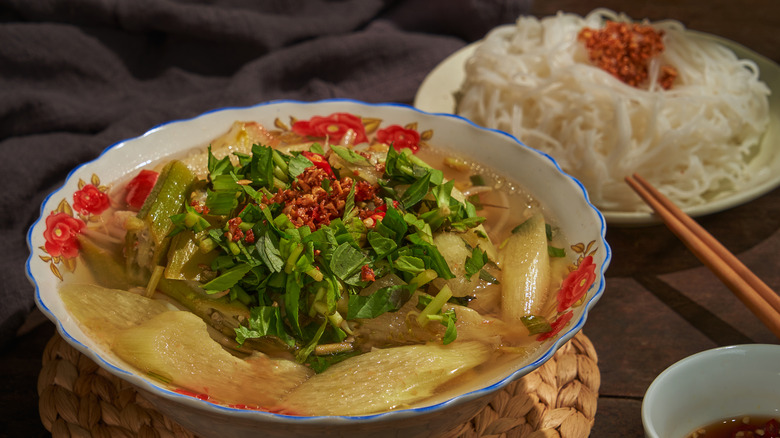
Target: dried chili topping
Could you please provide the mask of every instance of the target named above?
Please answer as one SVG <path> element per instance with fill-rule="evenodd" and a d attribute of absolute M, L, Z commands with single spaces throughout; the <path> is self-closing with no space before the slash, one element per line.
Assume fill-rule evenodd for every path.
<path fill-rule="evenodd" d="M 244 238 L 244 233 L 240 226 L 243 220 L 239 217 L 235 217 L 228 220 L 227 224 L 228 228 L 227 234 L 231 240 L 235 242 L 240 240 Z"/>
<path fill-rule="evenodd" d="M 364 281 L 369 281 L 371 282 L 375 281 L 375 275 L 373 270 L 370 266 L 366 264 L 361 267 L 361 280 Z"/>
<path fill-rule="evenodd" d="M 196 200 L 191 200 L 190 202 L 190 206 L 193 207 L 193 210 L 201 214 L 207 214 L 209 213 L 209 209 L 205 204 L 204 202 L 200 202 Z"/>
<path fill-rule="evenodd" d="M 648 65 L 651 59 L 661 54 L 665 48 L 663 41 L 664 30 L 656 30 L 652 26 L 633 23 L 607 21 L 602 29 L 583 28 L 578 35 L 578 40 L 584 43 L 588 51 L 590 61 L 595 65 L 611 74 L 625 83 L 638 88 L 648 80 Z M 677 75 L 676 69 L 671 66 L 662 66 L 658 81 L 662 88 L 670 89 Z"/>
<path fill-rule="evenodd" d="M 307 226 L 314 231 L 323 225 L 328 225 L 333 219 L 343 217 L 348 195 L 355 184 L 355 202 L 362 204 L 372 203 L 378 206 L 382 202 L 376 195 L 378 187 L 363 181 L 355 181 L 349 177 L 343 177 L 339 179 L 330 176 L 327 171 L 320 167 L 315 165 L 304 170 L 288 189 L 278 190 L 267 202 L 272 203 L 283 204 L 282 210 L 296 227 Z M 373 209 L 366 206 L 356 206 L 358 216 L 362 218 L 373 213 Z M 323 183 L 325 179 L 329 179 L 328 190 L 323 189 Z"/>

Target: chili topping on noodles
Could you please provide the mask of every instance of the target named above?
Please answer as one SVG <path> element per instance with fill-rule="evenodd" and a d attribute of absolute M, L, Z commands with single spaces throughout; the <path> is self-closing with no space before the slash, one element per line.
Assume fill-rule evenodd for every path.
<path fill-rule="evenodd" d="M 590 61 L 600 68 L 608 72 L 628 85 L 639 87 L 648 79 L 648 64 L 650 59 L 662 53 L 664 49 L 662 38 L 665 32 L 656 30 L 652 26 L 633 23 L 607 21 L 602 29 L 583 28 L 578 35 L 578 40 L 584 42 L 589 54 Z M 658 81 L 662 88 L 670 89 L 677 75 L 677 70 L 670 66 L 662 66 Z"/>

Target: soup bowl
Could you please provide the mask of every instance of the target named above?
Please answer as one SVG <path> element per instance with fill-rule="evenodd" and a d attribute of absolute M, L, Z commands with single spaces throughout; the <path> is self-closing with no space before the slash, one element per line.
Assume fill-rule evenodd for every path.
<path fill-rule="evenodd" d="M 347 436 L 400 437 L 433 436 L 444 433 L 466 422 L 487 404 L 495 392 L 539 367 L 584 326 L 589 312 L 604 292 L 604 274 L 611 259 L 611 251 L 605 239 L 606 226 L 603 216 L 590 202 L 582 184 L 562 171 L 551 157 L 529 148 L 507 133 L 479 127 L 465 119 L 453 115 L 427 113 L 402 104 L 372 104 L 339 99 L 314 102 L 274 101 L 249 107 L 218 109 L 191 119 L 171 122 L 157 127 L 138 137 L 112 145 L 96 159 L 73 170 L 60 188 L 47 197 L 41 208 L 41 215 L 28 232 L 28 244 L 31 252 L 27 265 L 27 274 L 34 286 L 37 306 L 54 322 L 59 333 L 65 340 L 106 370 L 133 385 L 162 412 L 202 437 L 285 436 Z M 531 354 L 504 362 L 481 373 L 456 394 L 411 407 L 368 415 L 338 416 L 297 416 L 225 406 L 174 390 L 134 369 L 87 334 L 68 311 L 58 293 L 58 286 L 80 270 L 78 247 L 59 240 L 52 230 L 58 221 L 66 227 L 84 216 L 70 204 L 76 194 L 87 185 L 102 186 L 127 179 L 152 163 L 195 147 L 202 147 L 228 130 L 234 121 L 255 121 L 269 128 L 284 131 L 292 121 L 339 114 L 348 113 L 359 116 L 369 134 L 393 125 L 419 131 L 419 138 L 412 136 L 412 141 L 438 146 L 475 160 L 513 179 L 540 202 L 545 213 L 571 244 L 565 251 L 572 260 L 592 259 L 588 283 L 583 285 L 585 294 L 562 309 L 555 333 L 540 342 Z"/>

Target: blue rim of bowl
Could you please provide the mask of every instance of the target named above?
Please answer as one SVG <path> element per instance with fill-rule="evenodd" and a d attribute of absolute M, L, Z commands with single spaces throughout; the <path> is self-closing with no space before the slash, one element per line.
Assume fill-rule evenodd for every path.
<path fill-rule="evenodd" d="M 315 101 L 273 100 L 243 107 L 224 107 L 210 110 L 190 118 L 173 120 L 155 126 L 141 135 L 116 142 L 105 149 L 94 159 L 79 165 L 69 172 L 61 186 L 53 190 L 41 203 L 38 219 L 29 227 L 26 240 L 30 254 L 25 265 L 26 275 L 35 288 L 35 301 L 37 306 L 56 326 L 58 332 L 72 346 L 117 376 L 133 379 L 133 383 L 157 395 L 194 407 L 209 410 L 214 409 L 229 413 L 240 418 L 262 416 L 266 420 L 309 422 L 326 420 L 355 422 L 377 420 L 391 420 L 428 413 L 453 404 L 466 402 L 497 391 L 517 379 L 532 372 L 552 357 L 559 349 L 582 329 L 592 308 L 600 298 L 605 288 L 605 274 L 611 260 L 612 252 L 606 240 L 606 222 L 602 213 L 593 205 L 585 188 L 580 181 L 563 171 L 557 162 L 549 155 L 526 145 L 512 135 L 503 131 L 482 127 L 461 116 L 445 113 L 427 112 L 402 103 L 370 103 L 344 98 L 335 98 Z M 414 408 L 401 409 L 366 415 L 344 416 L 295 416 L 259 410 L 247 410 L 220 405 L 179 393 L 156 385 L 108 362 L 68 333 L 50 309 L 42 301 L 38 284 L 31 271 L 31 264 L 34 257 L 32 239 L 34 230 L 45 217 L 44 207 L 52 197 L 60 193 L 76 171 L 99 160 L 109 151 L 137 139 L 151 135 L 169 125 L 192 121 L 219 112 L 234 110 L 248 110 L 259 107 L 288 104 L 301 105 L 320 105 L 330 103 L 344 103 L 370 107 L 398 107 L 428 116 L 444 117 L 458 120 L 479 130 L 493 132 L 507 137 L 518 145 L 541 155 L 550 161 L 557 170 L 580 190 L 588 207 L 592 210 L 600 224 L 600 238 L 605 252 L 604 261 L 601 266 L 597 289 L 586 303 L 581 315 L 577 321 L 572 323 L 568 330 L 554 341 L 537 360 L 520 368 L 497 382 L 482 388 L 458 395 L 440 403 Z"/>

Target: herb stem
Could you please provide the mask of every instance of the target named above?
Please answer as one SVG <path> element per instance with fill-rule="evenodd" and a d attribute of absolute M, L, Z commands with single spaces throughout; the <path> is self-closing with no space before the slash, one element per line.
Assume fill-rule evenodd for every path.
<path fill-rule="evenodd" d="M 160 279 L 162 277 L 165 267 L 163 266 L 155 266 L 148 283 L 147 284 L 145 293 L 146 297 L 151 298 L 156 290 Z"/>
<path fill-rule="evenodd" d="M 438 276 L 435 270 L 431 269 L 426 269 L 410 280 L 408 284 L 415 286 L 415 288 L 419 288 L 424 285 L 437 278 Z"/>
<path fill-rule="evenodd" d="M 340 343 L 323 344 L 317 345 L 314 350 L 314 354 L 319 356 L 326 355 L 330 355 L 339 353 L 350 352 L 354 350 L 354 346 L 349 342 L 338 342 Z"/>
<path fill-rule="evenodd" d="M 439 313 L 444 305 L 452 296 L 452 292 L 449 286 L 445 285 L 420 313 L 417 317 L 417 321 L 419 325 L 424 327 L 429 322 L 429 316 L 435 315 Z"/>

